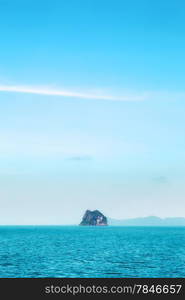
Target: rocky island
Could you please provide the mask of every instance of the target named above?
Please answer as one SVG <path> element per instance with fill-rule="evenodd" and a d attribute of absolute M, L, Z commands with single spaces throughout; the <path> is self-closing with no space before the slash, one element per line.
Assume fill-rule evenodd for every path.
<path fill-rule="evenodd" d="M 84 215 L 80 224 L 78 225 L 83 226 L 106 226 L 108 225 L 107 220 L 107 219 L 100 211 L 96 210 L 93 211 L 87 210 Z"/>

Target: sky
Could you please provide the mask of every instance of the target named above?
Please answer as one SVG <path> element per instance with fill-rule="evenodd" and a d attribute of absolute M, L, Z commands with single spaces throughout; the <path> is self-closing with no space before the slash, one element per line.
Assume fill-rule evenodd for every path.
<path fill-rule="evenodd" d="M 66 1 L 60 0 L 0 0 L 0 208 L 0 224 L 78 224 L 86 209 L 98 209 L 108 217 L 122 219 L 155 215 L 161 217 L 185 217 L 185 46 L 185 2 L 178 0 L 151 1 L 145 0 L 70 0 Z"/>

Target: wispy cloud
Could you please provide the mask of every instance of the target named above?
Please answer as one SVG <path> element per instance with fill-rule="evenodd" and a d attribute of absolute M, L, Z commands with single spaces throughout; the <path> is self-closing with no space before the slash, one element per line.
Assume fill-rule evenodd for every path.
<path fill-rule="evenodd" d="M 169 183 L 169 181 L 167 177 L 165 176 L 157 176 L 159 177 L 154 177 L 153 180 L 155 183 L 160 184 L 165 184 Z"/>
<path fill-rule="evenodd" d="M 71 156 L 66 159 L 67 160 L 76 162 L 85 161 L 89 161 L 93 160 L 93 157 L 92 156 L 84 155 L 78 156 L 80 155 L 76 156 Z"/>
<path fill-rule="evenodd" d="M 0 92 L 19 93 L 34 94 L 51 96 L 70 97 L 78 98 L 103 100 L 118 101 L 141 101 L 146 99 L 146 95 L 144 94 L 139 95 L 135 94 L 126 94 L 121 96 L 102 94 L 103 93 L 82 92 L 69 91 L 60 89 L 54 89 L 46 87 L 23 86 L 15 85 L 0 85 Z"/>
<path fill-rule="evenodd" d="M 82 89 L 79 91 L 69 90 L 58 88 L 54 88 L 47 86 L 42 87 L 38 86 L 15 85 L 5 84 L 0 84 L 0 92 L 14 93 L 33 94 L 50 96 L 65 97 L 77 98 L 86 99 L 103 100 L 116 101 L 134 101 L 155 100 L 162 101 L 169 100 L 185 100 L 185 92 L 159 90 L 160 91 L 125 91 L 107 92 L 100 90 L 86 91 Z"/>

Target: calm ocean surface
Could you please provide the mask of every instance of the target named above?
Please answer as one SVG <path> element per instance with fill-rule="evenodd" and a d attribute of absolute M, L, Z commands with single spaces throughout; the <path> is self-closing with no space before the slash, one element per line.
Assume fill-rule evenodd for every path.
<path fill-rule="evenodd" d="M 5 226 L 0 226 L 0 277 L 105 277 L 185 277 L 185 227 L 170 227 L 166 228 L 158 227 L 89 227 L 67 226 Z"/>

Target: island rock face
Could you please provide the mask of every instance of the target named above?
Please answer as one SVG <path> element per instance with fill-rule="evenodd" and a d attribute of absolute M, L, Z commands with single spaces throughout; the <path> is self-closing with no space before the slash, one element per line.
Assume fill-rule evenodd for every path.
<path fill-rule="evenodd" d="M 104 226 L 108 225 L 107 220 L 107 219 L 100 211 L 96 210 L 93 211 L 87 210 L 84 215 L 80 224 L 78 225 L 85 226 Z"/>

